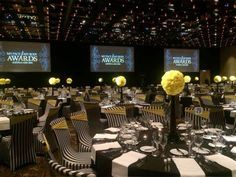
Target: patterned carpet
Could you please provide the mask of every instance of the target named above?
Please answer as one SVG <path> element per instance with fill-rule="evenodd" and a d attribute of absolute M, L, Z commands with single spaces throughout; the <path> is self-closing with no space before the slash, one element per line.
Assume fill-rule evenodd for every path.
<path fill-rule="evenodd" d="M 2 164 L 0 164 L 0 177 L 50 177 L 50 171 L 49 166 L 47 162 L 43 156 L 37 156 L 36 163 L 37 164 L 30 164 L 23 167 L 13 172 L 10 171 L 9 167 L 6 166 Z M 71 137 L 71 141 L 74 148 L 77 149 L 76 140 L 77 142 L 76 137 L 75 130 L 74 130 L 70 121 L 67 121 L 68 125 L 70 129 Z"/>

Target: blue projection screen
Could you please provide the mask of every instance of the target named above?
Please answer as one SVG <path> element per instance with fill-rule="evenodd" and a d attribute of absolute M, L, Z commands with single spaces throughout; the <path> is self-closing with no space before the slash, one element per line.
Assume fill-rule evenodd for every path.
<path fill-rule="evenodd" d="M 164 70 L 165 72 L 171 70 L 178 70 L 182 72 L 199 72 L 199 50 L 195 49 L 164 49 Z"/>
<path fill-rule="evenodd" d="M 0 41 L 0 72 L 49 72 L 51 71 L 50 50 L 50 46 L 48 43 L 28 42 L 20 42 L 4 41 Z"/>
<path fill-rule="evenodd" d="M 134 72 L 134 51 L 133 47 L 103 46 L 97 46 L 93 45 L 91 46 L 90 47 L 90 66 L 91 72 Z"/>

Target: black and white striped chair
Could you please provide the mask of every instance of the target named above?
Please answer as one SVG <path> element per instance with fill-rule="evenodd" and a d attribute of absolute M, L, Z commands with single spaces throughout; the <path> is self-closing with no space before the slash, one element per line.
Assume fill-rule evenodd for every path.
<path fill-rule="evenodd" d="M 74 127 L 76 131 L 78 143 L 78 148 L 79 152 L 90 152 L 91 150 L 92 143 L 92 139 L 89 133 L 89 127 L 88 123 L 87 114 L 85 110 L 81 111 L 80 111 L 72 113 L 70 119 L 71 117 L 72 124 Z"/>
<path fill-rule="evenodd" d="M 65 165 L 61 165 L 57 160 L 51 150 L 47 140 L 44 134 L 42 134 L 42 144 L 44 144 L 44 151 L 46 155 L 45 154 L 46 159 L 48 162 L 50 169 L 50 176 L 53 177 L 59 177 L 57 176 L 66 177 L 96 177 L 96 175 L 95 171 L 91 168 L 85 168 L 77 170 L 74 170 L 64 166 Z"/>
<path fill-rule="evenodd" d="M 42 145 L 40 141 L 41 141 L 42 137 L 41 137 L 42 135 L 40 134 L 44 133 L 49 141 L 51 148 L 51 150 L 54 152 L 58 147 L 56 142 L 54 137 L 53 139 L 54 134 L 51 128 L 50 123 L 53 120 L 59 117 L 58 116 L 58 115 L 61 105 L 60 103 L 57 107 L 50 107 L 46 118 L 44 124 L 40 124 L 40 126 L 34 128 L 33 130 L 36 153 L 40 155 L 43 154 Z"/>
<path fill-rule="evenodd" d="M 35 122 L 36 122 L 37 116 L 36 112 L 32 112 L 34 113 L 23 114 L 13 115 L 10 118 L 10 128 L 12 133 L 11 136 L 9 136 L 3 137 L 1 142 L 0 143 L 0 162 L 2 162 L 10 166 L 11 171 L 15 171 L 17 168 L 30 163 L 36 163 L 36 155 L 33 140 L 33 133 L 32 133 Z"/>
<path fill-rule="evenodd" d="M 204 124 L 208 124 L 209 126 L 210 122 L 210 109 L 208 108 L 202 108 L 202 113 L 200 114 L 196 114 L 196 113 L 195 109 L 197 108 L 191 107 L 185 107 L 185 119 L 189 121 L 192 125 L 194 129 L 199 129 L 203 128 L 201 126 L 204 122 Z"/>
<path fill-rule="evenodd" d="M 142 119 L 145 121 L 153 120 L 155 122 L 159 122 L 164 123 L 166 118 L 165 115 L 165 111 L 163 107 L 159 106 L 154 106 L 150 105 L 152 106 L 145 106 L 142 108 L 141 109 Z"/>
<path fill-rule="evenodd" d="M 90 168 L 91 166 L 91 153 L 89 152 L 76 152 L 72 147 L 70 143 L 70 139 L 71 139 L 67 124 L 65 118 L 59 118 L 54 120 L 50 123 L 50 124 L 56 136 L 57 141 L 59 146 L 61 162 L 62 165 L 67 167 L 68 168 L 72 168 L 70 169 L 77 170 L 83 168 Z"/>
<path fill-rule="evenodd" d="M 125 123 L 128 123 L 128 120 L 126 114 L 126 110 L 125 106 L 113 106 L 115 107 L 105 108 L 103 111 L 104 115 L 105 114 L 108 121 L 108 127 L 119 127 Z"/>
<path fill-rule="evenodd" d="M 214 106 L 216 107 L 211 107 L 210 110 L 210 122 L 211 126 L 215 128 L 219 128 L 224 130 L 226 127 L 226 121 L 224 111 L 222 107 L 220 106 Z"/>

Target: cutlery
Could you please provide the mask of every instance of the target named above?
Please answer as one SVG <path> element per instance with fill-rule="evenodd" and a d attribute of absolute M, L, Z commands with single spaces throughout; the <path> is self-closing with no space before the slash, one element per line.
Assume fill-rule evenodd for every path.
<path fill-rule="evenodd" d="M 181 150 L 178 148 L 175 149 L 183 155 L 185 155 L 185 153 Z"/>

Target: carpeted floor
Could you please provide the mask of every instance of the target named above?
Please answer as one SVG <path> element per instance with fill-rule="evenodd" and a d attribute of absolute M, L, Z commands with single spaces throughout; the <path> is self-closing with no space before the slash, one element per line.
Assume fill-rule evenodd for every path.
<path fill-rule="evenodd" d="M 49 166 L 47 162 L 43 156 L 38 156 L 37 155 L 36 164 L 30 164 L 23 167 L 13 172 L 10 171 L 9 167 L 6 166 L 2 164 L 0 164 L 0 177 L 50 177 L 50 171 Z M 75 130 L 74 130 L 70 121 L 67 121 L 68 126 L 70 129 L 71 137 L 71 141 L 74 148 L 77 149 L 77 146 Z"/>

